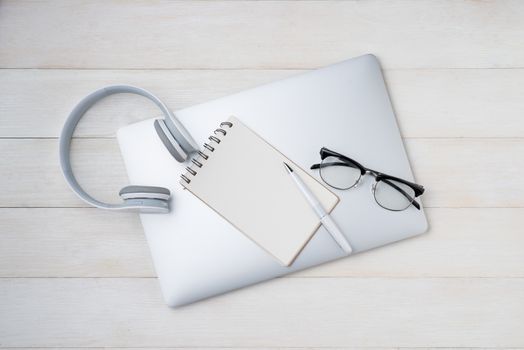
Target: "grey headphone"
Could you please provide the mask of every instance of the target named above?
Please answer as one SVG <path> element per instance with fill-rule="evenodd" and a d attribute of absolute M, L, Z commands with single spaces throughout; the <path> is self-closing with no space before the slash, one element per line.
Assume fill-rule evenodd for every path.
<path fill-rule="evenodd" d="M 67 182 L 71 188 L 82 200 L 98 208 L 114 210 L 131 210 L 146 213 L 166 213 L 170 210 L 169 205 L 170 191 L 166 188 L 150 186 L 126 186 L 119 193 L 124 202 L 120 204 L 108 204 L 95 199 L 85 192 L 74 177 L 70 161 L 70 147 L 73 134 L 77 124 L 90 107 L 103 98 L 110 95 L 122 93 L 129 93 L 136 94 L 146 97 L 157 105 L 163 113 L 165 118 L 155 120 L 154 125 L 156 132 L 171 155 L 179 162 L 185 162 L 190 154 L 199 150 L 196 143 L 184 127 L 162 101 L 146 90 L 128 85 L 118 85 L 102 88 L 85 97 L 73 110 L 68 117 L 61 133 L 59 147 L 61 168 Z"/>

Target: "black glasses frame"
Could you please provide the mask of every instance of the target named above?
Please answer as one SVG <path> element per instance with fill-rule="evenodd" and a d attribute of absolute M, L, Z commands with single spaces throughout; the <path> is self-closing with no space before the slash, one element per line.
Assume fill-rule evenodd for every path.
<path fill-rule="evenodd" d="M 348 157 L 324 147 L 320 151 L 321 161 L 331 156 L 336 157 L 342 161 L 341 163 L 335 163 L 331 165 L 339 165 L 348 166 L 360 170 L 360 175 L 356 182 L 352 186 L 345 188 L 340 188 L 332 185 L 323 179 L 323 181 L 331 187 L 342 190 L 350 189 L 357 186 L 363 176 L 370 173 L 375 179 L 375 183 L 373 186 L 373 193 L 376 203 L 383 208 L 392 211 L 402 211 L 408 208 L 397 210 L 385 207 L 377 200 L 375 193 L 375 189 L 378 182 L 382 181 L 398 191 L 399 192 L 410 201 L 410 202 L 416 209 L 420 210 L 420 204 L 415 199 L 424 193 L 425 190 L 423 186 L 418 184 L 371 169 L 365 167 L 356 161 Z M 388 180 L 392 180 L 403 184 L 413 189 L 415 195 L 413 197 L 401 188 Z M 321 163 L 311 165 L 310 169 L 320 169 L 323 163 Z"/>

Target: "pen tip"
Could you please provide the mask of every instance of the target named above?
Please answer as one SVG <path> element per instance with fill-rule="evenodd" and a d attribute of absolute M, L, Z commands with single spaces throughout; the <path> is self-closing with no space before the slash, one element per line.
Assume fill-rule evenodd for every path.
<path fill-rule="evenodd" d="M 285 162 L 283 162 L 283 163 L 285 167 L 288 172 L 293 172 L 293 169 Z"/>

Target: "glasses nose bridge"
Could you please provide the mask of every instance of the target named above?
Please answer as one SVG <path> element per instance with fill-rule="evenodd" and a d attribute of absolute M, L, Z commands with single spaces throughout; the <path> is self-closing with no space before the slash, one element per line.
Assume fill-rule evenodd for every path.
<path fill-rule="evenodd" d="M 366 175 L 370 175 L 374 177 L 375 178 L 375 182 L 372 185 L 372 193 L 374 193 L 375 189 L 376 182 L 376 178 L 377 174 L 372 170 L 368 169 L 365 169 L 363 174 L 360 175 L 356 183 L 353 187 L 355 188 L 359 186 L 363 180 L 363 179 Z"/>
<path fill-rule="evenodd" d="M 367 175 L 371 175 L 376 178 L 379 174 L 379 172 L 372 169 L 365 169 L 365 174 Z"/>
<path fill-rule="evenodd" d="M 374 180 L 370 188 L 370 192 L 374 195 L 375 194 L 377 182 L 376 177 L 378 176 L 378 172 L 375 171 L 371 169 L 365 169 L 364 175 L 361 178 L 366 175 L 370 175 L 373 176 Z M 359 181 L 360 183 L 360 180 Z"/>

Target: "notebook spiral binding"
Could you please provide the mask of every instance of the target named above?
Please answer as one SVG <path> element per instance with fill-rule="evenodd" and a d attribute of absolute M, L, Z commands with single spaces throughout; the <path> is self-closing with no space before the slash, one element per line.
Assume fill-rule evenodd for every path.
<path fill-rule="evenodd" d="M 201 168 L 204 166 L 205 162 L 209 158 L 210 154 L 207 154 L 201 151 L 198 151 L 199 158 L 191 158 L 192 165 L 187 167 L 186 168 L 187 173 L 180 176 L 182 180 L 189 184 L 191 181 L 190 176 L 196 176 L 198 172 L 195 168 Z M 214 135 L 209 136 L 208 138 L 211 144 L 207 143 L 207 142 L 203 144 L 203 147 L 210 152 L 214 152 L 216 147 L 216 146 L 220 144 L 221 140 L 218 136 L 220 136 L 219 133 L 223 137 L 227 135 L 226 127 L 230 130 L 233 126 L 233 123 L 227 121 L 221 123 L 219 128 L 214 131 Z"/>

